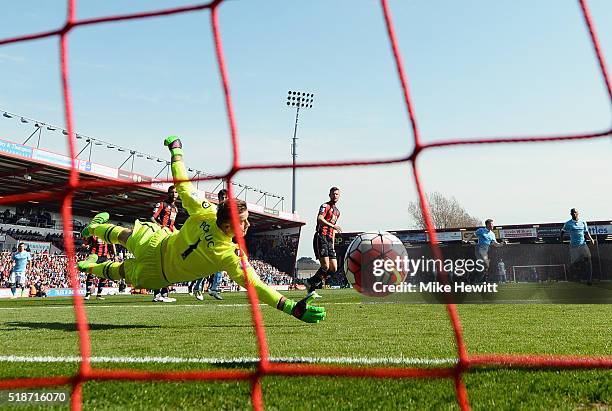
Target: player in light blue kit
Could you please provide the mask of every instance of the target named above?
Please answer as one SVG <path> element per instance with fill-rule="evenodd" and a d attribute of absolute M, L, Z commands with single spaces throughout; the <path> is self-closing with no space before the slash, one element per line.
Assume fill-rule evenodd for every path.
<path fill-rule="evenodd" d="M 477 260 L 483 260 L 485 268 L 484 273 L 484 279 L 487 283 L 490 264 L 488 252 L 491 245 L 496 246 L 501 246 L 502 244 L 497 241 L 495 234 L 493 231 L 494 226 L 492 218 L 485 221 L 485 226 L 478 229 L 472 234 L 467 237 L 465 241 L 468 242 L 476 235 L 478 242 L 475 247 L 475 256 Z M 474 280 L 473 276 L 471 280 Z"/>
<path fill-rule="evenodd" d="M 12 259 L 14 261 L 14 265 L 11 271 L 9 281 L 11 285 L 12 298 L 17 298 L 16 291 L 18 285 L 21 289 L 21 296 L 23 297 L 25 285 L 27 278 L 27 274 L 31 268 L 31 262 L 32 258 L 30 253 L 24 249 L 26 248 L 25 243 L 19 243 L 17 251 L 13 254 Z"/>
<path fill-rule="evenodd" d="M 579 213 L 577 209 L 573 208 L 570 211 L 571 219 L 566 222 L 561 230 L 560 240 L 562 244 L 565 232 L 569 233 L 570 239 L 570 245 L 569 249 L 570 253 L 570 262 L 573 269 L 580 269 L 580 265 L 586 265 L 587 274 L 587 285 L 592 285 L 592 271 L 591 254 L 585 239 L 585 233 L 591 243 L 595 244 L 595 241 L 588 230 L 587 223 L 584 221 L 579 219 Z"/>

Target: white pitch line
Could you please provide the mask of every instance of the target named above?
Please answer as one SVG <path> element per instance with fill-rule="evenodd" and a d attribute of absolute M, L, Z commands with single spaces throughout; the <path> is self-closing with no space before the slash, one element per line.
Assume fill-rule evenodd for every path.
<path fill-rule="evenodd" d="M 156 308 L 187 307 L 193 307 L 206 308 L 210 307 L 214 308 L 221 307 L 250 307 L 250 303 L 220 304 L 212 303 L 188 304 L 172 304 L 166 303 L 162 304 L 158 303 L 153 303 L 145 305 L 123 304 L 106 305 L 102 304 L 85 304 L 86 309 L 93 308 Z M 36 306 L 22 307 L 0 307 L 0 310 L 28 310 L 37 308 L 52 309 L 74 309 L 73 305 L 48 306 L 44 305 L 34 305 Z M 323 305 L 368 305 L 391 304 L 399 304 L 396 302 L 329 302 L 328 303 L 322 302 Z M 269 307 L 268 305 L 260 303 L 259 307 Z"/>
<path fill-rule="evenodd" d="M 270 357 L 270 362 L 285 363 L 324 364 L 389 365 L 442 365 L 457 364 L 457 358 L 427 358 L 391 357 L 372 358 L 366 357 Z M 226 364 L 255 364 L 259 361 L 258 357 L 211 358 L 164 357 L 119 357 L 90 357 L 90 362 L 95 363 L 182 363 L 222 365 Z M 13 363 L 81 363 L 81 357 L 75 356 L 12 356 L 0 356 L 0 362 Z"/>
<path fill-rule="evenodd" d="M 185 304 L 153 303 L 145 305 L 123 304 L 106 305 L 98 304 L 85 304 L 86 309 L 97 308 L 157 308 L 186 307 L 215 308 L 250 307 L 250 303 L 221 304 L 211 303 L 189 304 Z M 471 301 L 466 304 L 456 303 L 460 306 L 469 304 L 474 305 L 526 304 L 552 304 L 575 303 L 576 299 L 554 299 L 552 302 L 545 299 L 522 299 L 520 300 L 508 299 L 503 300 L 481 301 Z M 320 306 L 339 305 L 438 305 L 443 306 L 443 303 L 432 304 L 423 301 L 412 301 L 408 302 L 398 301 L 382 301 L 372 302 L 368 301 L 358 302 L 330 302 L 320 301 Z M 73 305 L 50 306 L 44 305 L 37 305 L 25 307 L 0 307 L 0 311 L 14 310 L 49 309 L 68 309 L 75 310 Z M 603 297 L 601 298 L 591 299 L 590 303 L 597 304 L 610 303 L 610 297 Z M 260 303 L 259 307 L 269 307 L 268 305 Z"/>

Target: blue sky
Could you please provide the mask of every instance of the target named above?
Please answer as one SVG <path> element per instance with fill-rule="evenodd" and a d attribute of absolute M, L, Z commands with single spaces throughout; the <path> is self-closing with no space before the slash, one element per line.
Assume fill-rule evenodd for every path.
<path fill-rule="evenodd" d="M 611 123 L 610 105 L 577 1 L 519 1 L 512 2 L 390 1 L 394 23 L 415 106 L 418 125 L 424 142 L 453 138 L 519 136 L 607 130 Z M 298 161 L 340 160 L 393 157 L 407 153 L 412 149 L 410 129 L 378 1 L 226 1 L 220 8 L 220 24 L 244 164 L 289 162 L 294 112 L 283 105 L 287 90 L 298 89 L 315 93 L 315 107 L 300 114 Z M 183 136 L 187 165 L 212 173 L 225 173 L 229 167 L 229 132 L 213 45 L 208 10 L 191 14 L 78 28 L 69 35 L 70 68 L 76 131 L 165 158 L 161 139 L 170 133 Z M 455 196 L 471 213 L 482 218 L 493 217 L 499 225 L 566 220 L 569 208 L 579 206 L 585 219 L 611 219 L 610 139 L 578 143 L 480 146 L 427 151 L 418 158 L 425 189 Z M 298 212 L 308 224 L 304 230 L 299 255 L 313 255 L 310 246 L 316 211 L 332 184 L 342 189 L 340 225 L 347 231 L 408 228 L 407 202 L 415 199 L 414 185 L 408 164 L 387 167 L 298 170 Z M 0 47 L 0 65 L 4 83 L 0 90 L 0 108 L 54 124 L 63 125 L 57 37 L 38 41 Z M 3 9 L 0 38 L 60 27 L 66 15 L 65 1 L 23 1 Z M 78 18 L 148 10 L 194 3 L 181 1 L 78 1 Z M 240 172 L 236 180 L 286 197 L 285 209 L 290 210 L 291 171 Z M 605 56 L 610 60 L 612 40 L 612 3 L 606 0 L 590 0 L 589 4 Z M 0 118 L 0 137 L 23 142 L 31 130 L 16 121 Z M 58 151 L 67 150 L 62 133 L 45 133 L 41 146 Z M 97 151 L 92 160 L 117 167 L 124 159 L 116 153 Z M 140 162 L 136 170 L 155 175 L 157 164 Z"/>

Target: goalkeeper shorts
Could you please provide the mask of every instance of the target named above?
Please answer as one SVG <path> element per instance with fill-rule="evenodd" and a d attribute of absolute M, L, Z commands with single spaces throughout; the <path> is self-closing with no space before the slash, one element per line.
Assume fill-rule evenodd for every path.
<path fill-rule="evenodd" d="M 169 229 L 152 222 L 142 222 L 136 219 L 132 234 L 129 238 L 126 245 L 128 250 L 133 254 L 135 258 L 124 260 L 124 266 L 126 282 L 137 288 L 156 289 L 161 288 L 169 284 L 163 274 L 161 260 L 162 242 L 167 238 L 173 234 Z"/>

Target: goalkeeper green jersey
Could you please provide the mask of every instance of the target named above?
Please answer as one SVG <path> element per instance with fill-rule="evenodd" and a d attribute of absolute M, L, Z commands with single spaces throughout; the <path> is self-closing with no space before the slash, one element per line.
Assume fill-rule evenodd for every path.
<path fill-rule="evenodd" d="M 226 271 L 230 277 L 240 285 L 245 287 L 245 279 L 241 261 L 241 251 L 238 245 L 232 242 L 232 238 L 226 234 L 217 226 L 216 219 L 217 208 L 196 191 L 190 181 L 174 183 L 181 200 L 183 208 L 189 213 L 189 217 L 177 233 L 168 237 L 162 247 L 165 251 L 162 255 L 162 268 L 165 279 L 170 283 L 176 283 L 194 280 L 218 271 Z M 258 292 L 259 298 L 268 305 L 276 307 L 282 295 L 264 284 L 247 260 L 247 271 L 249 278 Z M 175 181 L 188 179 L 184 165 L 182 161 L 172 162 L 172 172 Z"/>

